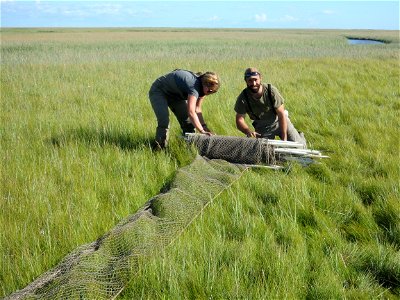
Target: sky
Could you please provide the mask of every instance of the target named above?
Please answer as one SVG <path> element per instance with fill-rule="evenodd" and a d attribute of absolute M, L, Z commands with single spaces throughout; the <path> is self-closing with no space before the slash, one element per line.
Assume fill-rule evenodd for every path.
<path fill-rule="evenodd" d="M 37 1 L 0 0 L 1 6 L 1 27 L 168 27 L 203 28 L 279 28 L 286 29 L 290 28 L 311 29 L 356 29 L 399 30 L 399 1 L 269 1 L 240 1 L 234 0 L 198 1 L 93 1 L 61 1 L 55 0 Z"/>

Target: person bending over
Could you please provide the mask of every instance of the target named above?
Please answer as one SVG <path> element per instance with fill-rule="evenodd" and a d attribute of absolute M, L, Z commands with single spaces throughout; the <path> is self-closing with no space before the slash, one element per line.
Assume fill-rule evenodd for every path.
<path fill-rule="evenodd" d="M 156 130 L 155 147 L 163 149 L 167 147 L 169 126 L 170 121 L 169 116 L 169 109 L 173 112 L 177 119 L 184 134 L 187 133 L 194 133 L 195 129 L 199 132 L 203 134 L 211 135 L 212 133 L 205 123 L 202 113 L 202 104 L 206 96 L 217 92 L 220 86 L 220 80 L 218 75 L 213 72 L 206 72 L 201 74 L 186 70 L 177 69 L 156 79 L 149 91 L 149 98 L 158 122 Z"/>

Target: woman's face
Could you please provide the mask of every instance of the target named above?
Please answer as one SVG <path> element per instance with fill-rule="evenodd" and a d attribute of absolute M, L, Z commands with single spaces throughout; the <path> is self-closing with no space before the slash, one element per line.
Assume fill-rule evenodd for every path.
<path fill-rule="evenodd" d="M 215 86 L 211 86 L 203 85 L 203 91 L 204 95 L 209 95 L 217 92 L 217 90 Z"/>

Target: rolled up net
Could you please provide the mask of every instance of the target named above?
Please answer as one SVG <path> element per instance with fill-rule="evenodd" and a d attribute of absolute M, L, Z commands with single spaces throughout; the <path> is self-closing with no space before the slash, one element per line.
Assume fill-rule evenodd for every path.
<path fill-rule="evenodd" d="M 265 143 L 261 139 L 245 138 L 229 136 L 211 136 L 196 134 L 186 134 L 186 141 L 193 144 L 197 147 L 199 154 L 210 159 L 222 159 L 232 163 L 241 164 L 266 164 L 271 165 L 276 163 L 274 152 L 274 148 Z"/>
<path fill-rule="evenodd" d="M 232 163 L 248 166 L 262 165 L 274 168 L 278 168 L 288 161 L 297 161 L 303 165 L 307 165 L 315 162 L 314 158 L 327 158 L 320 151 L 308 149 L 301 143 L 290 141 L 273 140 L 260 138 L 251 138 L 231 136 L 210 136 L 203 134 L 195 134 L 189 133 L 185 135 L 185 139 L 189 144 L 193 144 L 198 149 L 199 154 L 210 159 L 222 159 Z"/>

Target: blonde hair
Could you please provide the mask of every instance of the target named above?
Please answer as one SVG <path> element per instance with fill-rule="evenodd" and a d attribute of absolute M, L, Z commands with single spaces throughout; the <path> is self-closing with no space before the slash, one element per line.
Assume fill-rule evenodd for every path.
<path fill-rule="evenodd" d="M 216 73 L 212 72 L 206 72 L 200 76 L 203 86 L 212 87 L 216 92 L 219 88 L 221 83 L 220 80 L 219 76 Z"/>

